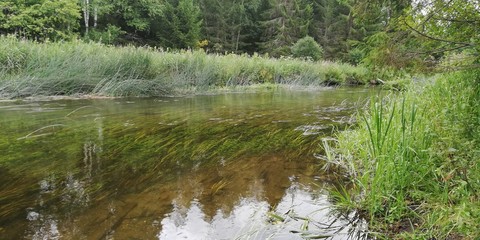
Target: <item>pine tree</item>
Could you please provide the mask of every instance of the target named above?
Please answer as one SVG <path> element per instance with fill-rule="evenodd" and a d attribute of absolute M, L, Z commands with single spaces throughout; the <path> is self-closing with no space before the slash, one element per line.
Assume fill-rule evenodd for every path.
<path fill-rule="evenodd" d="M 158 18 L 157 25 L 154 29 L 162 47 L 176 48 L 183 49 L 196 47 L 200 39 L 202 21 L 200 8 L 194 2 L 194 0 L 176 0 L 174 1 L 166 2 L 163 8 L 162 15 Z"/>
<path fill-rule="evenodd" d="M 314 18 L 310 30 L 310 34 L 319 41 L 324 50 L 325 58 L 330 59 L 340 59 L 348 50 L 348 42 L 352 36 L 353 22 L 351 18 L 349 6 L 344 2 L 340 2 L 337 0 L 314 0 Z"/>
<path fill-rule="evenodd" d="M 264 28 L 263 40 L 260 46 L 263 51 L 268 53 L 275 57 L 290 55 L 290 47 L 299 39 L 307 35 L 313 14 L 312 6 L 305 1 L 299 0 L 270 0 L 266 3 L 269 5 L 269 9 L 264 12 L 263 15 L 262 27 Z"/>
<path fill-rule="evenodd" d="M 204 27 L 203 29 L 205 36 L 210 42 L 210 49 L 217 52 L 234 52 L 239 53 L 247 51 L 246 48 L 252 48 L 255 44 L 255 37 L 258 31 L 255 22 L 256 12 L 259 6 L 260 0 L 230 0 L 226 1 L 212 0 L 203 0 L 201 5 L 204 13 Z"/>

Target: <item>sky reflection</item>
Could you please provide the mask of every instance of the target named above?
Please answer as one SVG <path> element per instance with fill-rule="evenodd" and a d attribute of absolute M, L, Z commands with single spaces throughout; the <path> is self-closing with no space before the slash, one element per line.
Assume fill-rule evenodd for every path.
<path fill-rule="evenodd" d="M 174 199 L 172 205 L 174 206 L 172 212 L 166 215 L 161 222 L 161 231 L 157 236 L 159 240 L 182 239 L 269 239 L 301 239 L 305 236 L 329 236 L 328 239 L 346 239 L 353 238 L 353 234 L 358 231 L 345 220 L 340 220 L 329 211 L 331 204 L 325 194 L 315 194 L 307 187 L 293 181 L 276 207 L 271 207 L 267 201 L 261 200 L 257 197 L 241 198 L 233 208 L 231 212 L 227 213 L 219 209 L 211 219 L 204 213 L 202 204 L 196 199 L 192 199 L 188 206 L 179 205 Z M 283 220 L 273 216 L 283 217 Z M 301 229 L 306 230 L 300 234 Z"/>

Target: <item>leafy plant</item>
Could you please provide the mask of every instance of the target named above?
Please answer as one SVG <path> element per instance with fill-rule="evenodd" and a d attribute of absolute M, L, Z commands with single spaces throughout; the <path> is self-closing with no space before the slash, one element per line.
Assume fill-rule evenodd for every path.
<path fill-rule="evenodd" d="M 107 25 L 106 29 L 102 31 L 103 30 L 94 29 L 88 33 L 87 39 L 92 41 L 101 43 L 106 44 L 116 44 L 120 41 L 119 40 L 126 32 L 124 31 L 119 27 L 112 25 Z"/>
<path fill-rule="evenodd" d="M 0 37 L 0 61 L 4 67 L 0 70 L 0 97 L 12 98 L 41 95 L 59 95 L 90 94 L 112 96 L 156 96 L 192 94 L 216 88 L 242 86 L 257 84 L 283 84 L 307 86 L 323 86 L 326 82 L 340 84 L 351 78 L 360 83 L 365 83 L 369 73 L 364 67 L 340 63 L 319 61 L 313 62 L 289 58 L 273 59 L 267 57 L 229 54 L 230 55 L 219 55 L 207 54 L 204 50 L 192 51 L 168 52 L 154 48 L 106 46 L 95 42 L 85 43 L 80 41 L 72 42 L 39 43 L 18 40 L 10 37 Z M 121 31 L 117 28 L 112 27 L 112 33 Z"/>
<path fill-rule="evenodd" d="M 298 40 L 291 48 L 292 53 L 294 57 L 301 58 L 311 59 L 315 61 L 317 61 L 321 59 L 323 54 L 323 50 L 319 44 L 311 37 L 307 36 L 303 38 Z"/>
<path fill-rule="evenodd" d="M 406 221 L 417 223 L 411 226 L 415 234 L 410 234 L 408 238 L 435 238 L 444 239 L 453 234 L 471 239 L 478 238 L 478 224 L 474 219 L 478 216 L 480 207 L 478 200 L 480 176 L 478 169 L 480 126 L 478 104 L 480 100 L 477 70 L 443 75 L 421 87 L 409 88 L 405 93 L 389 95 L 383 98 L 372 99 L 366 112 L 359 115 L 360 121 L 357 129 L 346 131 L 339 134 L 335 149 L 329 145 L 324 149 L 329 152 L 327 161 L 343 168 L 349 175 L 356 186 L 348 193 L 355 196 L 340 199 L 340 206 L 357 206 L 358 210 L 368 213 L 372 230 L 397 233 L 390 227 Z"/>

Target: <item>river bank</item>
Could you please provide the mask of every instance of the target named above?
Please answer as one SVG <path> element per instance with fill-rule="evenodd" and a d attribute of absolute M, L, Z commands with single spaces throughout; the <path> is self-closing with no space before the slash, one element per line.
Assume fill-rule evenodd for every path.
<path fill-rule="evenodd" d="M 160 49 L 143 47 L 117 47 L 85 42 L 38 43 L 18 40 L 8 37 L 0 37 L 0 98 L 21 98 L 34 96 L 81 95 L 104 96 L 174 96 L 202 92 L 214 88 L 227 88 L 257 84 L 281 84 L 307 86 L 323 86 L 357 84 L 367 84 L 372 76 L 366 68 L 347 64 L 324 61 L 315 62 L 290 58 L 274 59 L 257 55 L 252 56 L 231 54 L 219 55 L 208 54 L 203 51 L 189 51 L 167 52 Z"/>
<path fill-rule="evenodd" d="M 337 141 L 324 141 L 327 162 L 343 169 L 353 185 L 348 191 L 344 189 L 335 189 L 334 194 L 339 210 L 360 212 L 369 222 L 370 231 L 380 238 L 403 239 L 478 239 L 480 235 L 479 229 L 480 207 L 480 163 L 480 88 L 478 69 L 460 72 L 446 73 L 422 83 L 417 82 L 404 92 L 379 99 L 371 99 L 369 109 L 358 115 L 358 127 L 337 134 Z"/>

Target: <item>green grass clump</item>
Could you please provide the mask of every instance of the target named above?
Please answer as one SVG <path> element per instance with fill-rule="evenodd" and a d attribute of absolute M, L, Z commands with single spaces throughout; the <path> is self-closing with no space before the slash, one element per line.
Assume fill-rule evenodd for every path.
<path fill-rule="evenodd" d="M 13 98 L 42 95 L 74 95 L 133 96 L 161 96 L 194 93 L 207 89 L 267 83 L 280 84 L 312 85 L 319 86 L 330 84 L 368 83 L 368 71 L 364 68 L 341 63 L 307 61 L 295 59 L 272 59 L 256 55 L 252 56 L 242 55 L 214 55 L 199 51 L 165 52 L 155 48 L 123 47 L 116 47 L 78 41 L 71 42 L 41 43 L 18 40 L 12 37 L 0 37 L 0 98 Z"/>
<path fill-rule="evenodd" d="M 339 206 L 347 209 L 360 211 L 369 220 L 372 232 L 384 232 L 383 237 L 403 239 L 446 239 L 450 238 L 471 239 L 480 239 L 480 200 L 480 85 L 478 70 L 444 74 L 425 84 L 417 83 L 404 92 L 390 95 L 381 99 L 372 99 L 368 110 L 359 116 L 359 124 L 358 128 L 338 133 L 338 142 L 333 150 L 326 144 L 328 162 L 342 167 L 351 178 L 354 186 L 349 192 L 339 191 L 335 194 Z"/>

